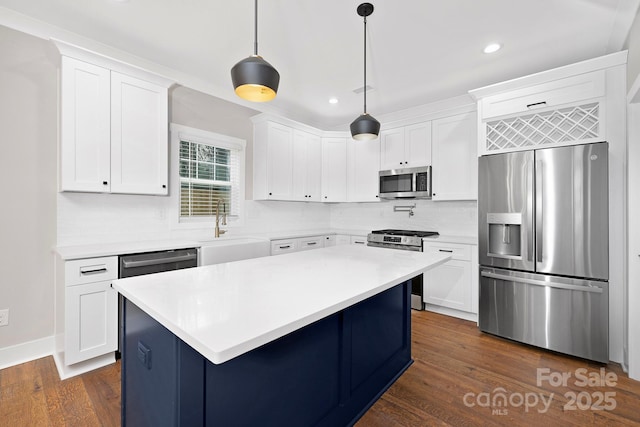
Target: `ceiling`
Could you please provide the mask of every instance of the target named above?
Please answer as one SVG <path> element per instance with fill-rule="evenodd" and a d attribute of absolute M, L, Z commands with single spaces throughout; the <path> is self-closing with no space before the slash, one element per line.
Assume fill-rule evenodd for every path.
<path fill-rule="evenodd" d="M 194 89 L 262 111 L 278 113 L 326 130 L 343 128 L 363 111 L 363 96 L 353 91 L 363 86 L 363 22 L 356 10 L 360 0 L 271 0 L 259 2 L 258 27 L 259 53 L 281 73 L 280 87 L 276 99 L 269 103 L 253 104 L 236 98 L 230 80 L 230 67 L 253 52 L 253 0 L 29 0 L 0 0 L 0 24 L 47 38 L 54 37 L 146 66 Z M 374 117 L 465 94 L 468 90 L 621 50 L 638 9 L 639 0 L 372 0 L 376 10 L 367 20 L 367 82 L 373 89 L 367 93 L 367 109 Z M 504 47 L 493 55 L 481 52 L 488 42 L 500 42 Z M 329 97 L 336 97 L 339 103 L 329 104 Z"/>

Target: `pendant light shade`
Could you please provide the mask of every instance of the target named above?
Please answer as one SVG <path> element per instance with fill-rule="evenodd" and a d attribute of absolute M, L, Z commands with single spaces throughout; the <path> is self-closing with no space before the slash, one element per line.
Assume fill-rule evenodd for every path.
<path fill-rule="evenodd" d="M 375 118 L 368 114 L 364 113 L 357 118 L 351 123 L 350 128 L 353 139 L 358 140 L 372 140 L 377 138 L 379 133 L 380 127 L 380 123 Z"/>
<path fill-rule="evenodd" d="M 372 116 L 367 113 L 366 102 L 366 93 L 367 89 L 366 76 L 366 28 L 367 16 L 369 16 L 373 13 L 374 7 L 371 3 L 363 3 L 358 6 L 357 11 L 358 15 L 363 17 L 364 23 L 364 92 L 364 113 L 362 114 L 351 123 L 350 128 L 353 139 L 358 140 L 372 140 L 377 138 L 380 130 L 380 123 Z"/>
<path fill-rule="evenodd" d="M 255 8 L 254 23 L 254 54 L 242 60 L 232 67 L 231 72 L 231 77 L 235 92 L 241 98 L 254 102 L 264 102 L 272 100 L 276 96 L 279 84 L 280 76 L 277 70 L 260 56 L 258 54 L 257 31 L 257 0 L 254 1 Z"/>

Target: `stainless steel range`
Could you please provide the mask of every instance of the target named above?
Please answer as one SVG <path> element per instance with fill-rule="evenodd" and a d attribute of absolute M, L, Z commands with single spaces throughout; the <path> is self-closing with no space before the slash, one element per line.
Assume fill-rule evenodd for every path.
<path fill-rule="evenodd" d="M 375 230 L 368 234 L 367 245 L 371 246 L 412 251 L 423 251 L 422 239 L 425 237 L 438 236 L 439 232 L 408 230 L 385 229 L 383 230 Z M 423 293 L 423 276 L 422 274 L 412 279 L 412 284 L 411 307 L 416 310 L 424 310 Z"/>

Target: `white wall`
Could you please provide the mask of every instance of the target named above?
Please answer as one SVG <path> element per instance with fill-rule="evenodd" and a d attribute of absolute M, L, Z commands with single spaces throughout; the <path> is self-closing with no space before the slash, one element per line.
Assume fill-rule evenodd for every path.
<path fill-rule="evenodd" d="M 640 183 L 640 11 L 634 22 L 627 41 L 628 55 L 627 81 L 628 87 L 628 147 L 628 174 L 627 178 L 628 200 L 628 263 L 627 292 L 625 296 L 626 306 L 625 319 L 626 323 L 627 345 L 626 361 L 628 365 L 629 375 L 632 379 L 640 380 L 640 335 L 636 329 L 640 321 L 640 312 L 638 308 L 640 304 L 640 220 L 640 193 L 637 188 Z"/>
<path fill-rule="evenodd" d="M 640 8 L 636 15 L 636 17 L 633 23 L 626 41 L 624 48 L 628 50 L 628 58 L 627 85 L 628 89 L 632 87 L 636 80 L 640 75 Z"/>
<path fill-rule="evenodd" d="M 56 240 L 56 207 L 57 87 L 56 64 L 51 60 L 49 44 L 39 39 L 0 26 L 0 120 L 2 132 L 0 163 L 0 195 L 2 202 L 0 215 L 0 309 L 10 309 L 10 324 L 0 328 L 0 349 L 47 338 L 52 335 L 54 318 L 53 289 L 54 278 L 52 249 Z M 4 355 L 0 351 L 0 367 Z"/>

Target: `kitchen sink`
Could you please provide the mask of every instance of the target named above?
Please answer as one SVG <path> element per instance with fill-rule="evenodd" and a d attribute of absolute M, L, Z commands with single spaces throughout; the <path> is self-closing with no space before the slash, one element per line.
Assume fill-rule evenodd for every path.
<path fill-rule="evenodd" d="M 241 260 L 266 256 L 270 256 L 270 241 L 266 239 L 245 237 L 241 238 L 223 238 L 201 242 L 200 257 L 200 265 L 204 266 L 209 265 Z"/>

